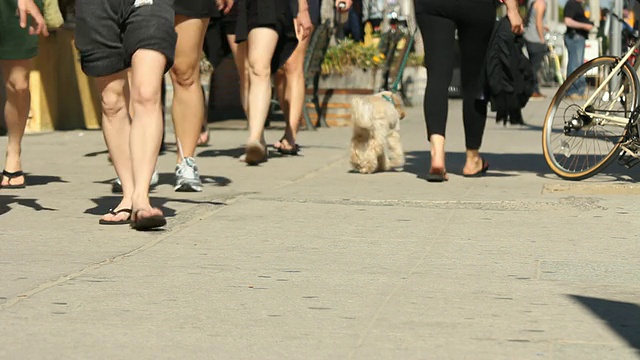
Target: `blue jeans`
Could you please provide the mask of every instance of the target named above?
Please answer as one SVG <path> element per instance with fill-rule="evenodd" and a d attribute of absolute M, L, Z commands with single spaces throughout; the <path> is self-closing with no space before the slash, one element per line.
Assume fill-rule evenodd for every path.
<path fill-rule="evenodd" d="M 585 42 L 586 38 L 576 33 L 572 38 L 567 35 L 564 36 L 564 40 L 568 54 L 567 77 L 580 66 L 584 63 Z M 584 95 L 586 88 L 586 78 L 583 76 L 575 82 L 567 92 L 567 95 L 574 95 L 572 94 Z"/>

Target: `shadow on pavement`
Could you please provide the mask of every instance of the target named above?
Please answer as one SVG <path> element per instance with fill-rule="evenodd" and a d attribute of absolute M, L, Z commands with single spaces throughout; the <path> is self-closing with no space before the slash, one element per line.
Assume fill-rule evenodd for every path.
<path fill-rule="evenodd" d="M 33 186 L 46 185 L 50 183 L 68 183 L 68 181 L 62 180 L 60 176 L 40 175 L 35 175 L 27 173 L 25 175 L 25 179 L 27 186 Z"/>
<path fill-rule="evenodd" d="M 245 146 L 235 148 L 227 149 L 216 149 L 206 150 L 202 151 L 195 156 L 199 157 L 227 157 L 238 158 L 245 153 Z"/>
<path fill-rule="evenodd" d="M 49 208 L 43 206 L 39 204 L 37 199 L 28 199 L 13 195 L 0 195 L 0 215 L 2 215 L 9 212 L 11 209 L 10 204 L 17 204 L 23 206 L 28 207 L 36 211 L 58 211 L 57 209 Z"/>
<path fill-rule="evenodd" d="M 206 185 L 210 184 L 216 186 L 222 187 L 223 186 L 227 186 L 232 183 L 231 179 L 221 176 L 217 176 L 201 175 L 200 177 L 203 184 Z M 159 178 L 158 185 L 169 185 L 173 186 L 175 183 L 175 173 L 159 173 Z M 106 184 L 111 185 L 115 178 L 111 178 L 105 180 L 95 181 L 92 183 L 101 184 Z"/>
<path fill-rule="evenodd" d="M 485 176 L 488 177 L 506 177 L 519 176 L 516 174 L 508 174 L 504 172 L 533 173 L 540 177 L 560 180 L 560 178 L 554 174 L 548 166 L 542 154 L 519 154 L 507 153 L 503 154 L 495 153 L 480 153 L 486 159 L 490 166 L 488 171 Z M 420 178 L 424 178 L 428 174 L 430 163 L 430 151 L 414 151 L 406 153 L 406 163 L 403 171 L 414 174 Z M 614 162 L 598 174 L 609 177 L 609 178 L 598 179 L 603 182 L 629 182 L 634 183 L 640 176 L 640 166 L 631 169 L 627 169 Z M 462 175 L 462 171 L 467 155 L 463 152 L 451 152 L 446 154 L 447 171 L 453 174 Z"/>
<path fill-rule="evenodd" d="M 176 203 L 201 204 L 206 204 L 214 206 L 221 206 L 226 205 L 226 203 L 214 201 L 199 201 L 184 199 L 173 199 L 161 197 L 151 197 L 151 202 L 152 206 L 160 208 L 164 214 L 165 217 L 173 217 L 177 214 L 175 210 L 165 205 L 172 202 Z M 90 199 L 94 202 L 95 206 L 84 211 L 85 214 L 100 215 L 100 216 L 106 214 L 111 209 L 117 206 L 121 199 L 119 196 L 102 196 L 104 197 Z"/>
<path fill-rule="evenodd" d="M 569 295 L 572 299 L 576 300 L 583 306 L 589 310 L 595 315 L 606 322 L 608 326 L 627 342 L 630 346 L 636 349 L 640 349 L 640 306 L 636 304 L 576 295 Z"/>
<path fill-rule="evenodd" d="M 516 176 L 518 175 L 501 173 L 503 171 L 514 172 L 532 172 L 542 176 L 552 174 L 546 163 L 542 154 L 506 154 L 482 153 L 483 158 L 485 158 L 489 164 L 489 169 L 485 176 L 490 177 L 501 177 Z M 429 151 L 413 151 L 406 153 L 406 163 L 404 167 L 404 171 L 423 177 L 427 175 L 430 167 L 430 155 Z M 446 154 L 447 172 L 454 174 L 462 175 L 462 169 L 465 163 L 466 157 L 466 153 L 456 152 L 451 152 Z"/>

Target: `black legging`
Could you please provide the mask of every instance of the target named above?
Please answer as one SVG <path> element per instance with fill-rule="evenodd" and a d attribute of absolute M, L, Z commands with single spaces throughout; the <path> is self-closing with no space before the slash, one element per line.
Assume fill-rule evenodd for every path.
<path fill-rule="evenodd" d="M 463 98 L 463 117 L 467 150 L 476 150 L 480 148 L 486 122 L 487 106 L 484 101 L 477 100 L 480 94 L 479 82 L 487 48 L 496 19 L 495 0 L 414 0 L 416 17 L 423 39 L 425 51 L 425 63 L 428 74 L 424 103 L 424 111 L 428 135 L 445 135 L 448 107 L 448 90 L 452 77 L 454 62 L 455 31 L 457 27 L 461 54 L 461 74 Z"/>

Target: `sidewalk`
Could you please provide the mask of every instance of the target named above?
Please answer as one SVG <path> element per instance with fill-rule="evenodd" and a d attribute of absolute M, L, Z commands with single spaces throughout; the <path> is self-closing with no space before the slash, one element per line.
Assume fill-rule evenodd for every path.
<path fill-rule="evenodd" d="M 247 132 L 239 121 L 214 124 L 211 147 L 199 149 L 197 159 L 207 186 L 202 194 L 173 193 L 174 146 L 158 160 L 162 183 L 153 194 L 153 201 L 169 216 L 167 230 L 141 234 L 122 227 L 98 226 L 99 216 L 117 203 L 108 183 L 113 177 L 100 131 L 75 131 L 26 136 L 24 144 L 24 163 L 30 185 L 26 190 L 0 191 L 0 359 L 82 358 L 321 359 L 640 359 L 640 269 L 638 240 L 638 172 L 613 165 L 604 174 L 580 183 L 563 181 L 549 172 L 541 153 L 541 125 L 549 101 L 530 103 L 525 112 L 526 127 L 504 127 L 489 119 L 482 152 L 491 165 L 488 176 L 471 180 L 460 176 L 464 158 L 460 100 L 451 100 L 447 147 L 450 181 L 439 185 L 424 181 L 429 159 L 421 107 L 410 108 L 401 128 L 408 163 L 403 173 L 350 174 L 347 156 L 350 128 L 334 128 L 300 133 L 304 157 L 281 158 L 274 156 L 260 167 L 247 167 L 237 161 Z M 271 144 L 280 137 L 281 130 L 269 130 L 266 137 Z"/>

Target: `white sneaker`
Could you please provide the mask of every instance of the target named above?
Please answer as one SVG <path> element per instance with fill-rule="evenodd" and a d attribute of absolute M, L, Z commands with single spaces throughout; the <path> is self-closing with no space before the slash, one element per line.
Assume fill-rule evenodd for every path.
<path fill-rule="evenodd" d="M 178 192 L 201 192 L 203 189 L 203 187 L 195 160 L 193 157 L 188 157 L 184 158 L 180 164 L 176 165 L 175 176 L 176 174 L 176 185 L 174 190 Z"/>

